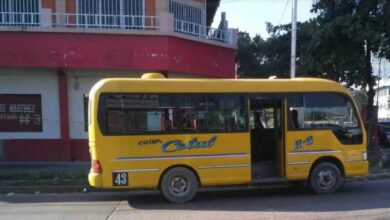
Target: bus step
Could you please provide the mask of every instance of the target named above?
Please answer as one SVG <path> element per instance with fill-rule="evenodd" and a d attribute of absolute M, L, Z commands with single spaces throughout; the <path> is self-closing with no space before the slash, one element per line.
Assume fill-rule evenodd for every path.
<path fill-rule="evenodd" d="M 264 178 L 262 179 L 256 179 L 252 180 L 252 183 L 256 184 L 261 183 L 288 183 L 288 181 L 284 178 Z"/>
<path fill-rule="evenodd" d="M 263 162 L 265 163 L 256 163 L 252 165 L 252 179 L 257 180 L 267 179 L 271 179 L 278 178 L 277 173 L 276 167 L 273 163 L 267 162 Z"/>

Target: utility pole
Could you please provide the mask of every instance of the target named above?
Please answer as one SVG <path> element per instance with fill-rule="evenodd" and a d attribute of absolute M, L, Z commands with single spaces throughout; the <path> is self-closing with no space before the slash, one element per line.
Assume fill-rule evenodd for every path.
<path fill-rule="evenodd" d="M 291 44 L 291 57 L 290 74 L 290 78 L 295 78 L 296 72 L 296 41 L 297 23 L 296 25 L 297 19 L 297 0 L 293 0 L 292 3 L 292 17 Z"/>

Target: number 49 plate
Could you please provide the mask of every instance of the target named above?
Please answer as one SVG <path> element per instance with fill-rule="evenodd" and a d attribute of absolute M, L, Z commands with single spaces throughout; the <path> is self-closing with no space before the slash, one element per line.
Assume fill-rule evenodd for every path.
<path fill-rule="evenodd" d="M 128 173 L 126 172 L 113 172 L 112 174 L 113 182 L 113 186 L 128 186 Z"/>

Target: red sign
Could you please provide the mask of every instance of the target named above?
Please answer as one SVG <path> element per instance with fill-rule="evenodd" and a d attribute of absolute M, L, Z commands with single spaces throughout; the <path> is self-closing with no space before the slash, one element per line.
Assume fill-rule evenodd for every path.
<path fill-rule="evenodd" d="M 41 95 L 37 94 L 0 94 L 0 132 L 42 132 L 42 116 Z"/>

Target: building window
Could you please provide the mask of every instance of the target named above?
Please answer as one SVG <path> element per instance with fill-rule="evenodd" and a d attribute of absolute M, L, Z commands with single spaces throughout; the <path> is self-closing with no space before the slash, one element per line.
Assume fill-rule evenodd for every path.
<path fill-rule="evenodd" d="M 173 14 L 175 20 L 174 24 L 174 28 L 176 32 L 180 32 L 188 34 L 197 35 L 202 35 L 206 34 L 206 30 L 202 29 L 203 19 L 203 12 L 202 8 L 189 5 L 176 1 L 170 0 L 169 3 L 169 12 Z"/>
<path fill-rule="evenodd" d="M 77 4 L 78 18 L 77 16 L 78 27 L 83 28 L 120 28 L 122 27 L 128 29 L 138 29 L 144 27 L 145 4 L 144 0 L 78 0 Z"/>
<path fill-rule="evenodd" d="M 104 134 L 141 134 L 176 133 L 201 133 L 220 132 L 224 133 L 235 132 L 239 132 L 247 130 L 246 121 L 246 108 L 245 95 L 229 95 L 225 94 L 215 95 L 203 95 L 199 94 L 177 95 L 153 94 L 104 94 L 100 96 L 99 105 L 99 124 Z"/>
<path fill-rule="evenodd" d="M 0 132 L 42 132 L 42 117 L 41 94 L 0 94 Z"/>
<path fill-rule="evenodd" d="M 40 26 L 40 16 L 39 12 L 41 7 L 41 0 L 0 0 L 0 26 Z"/>

